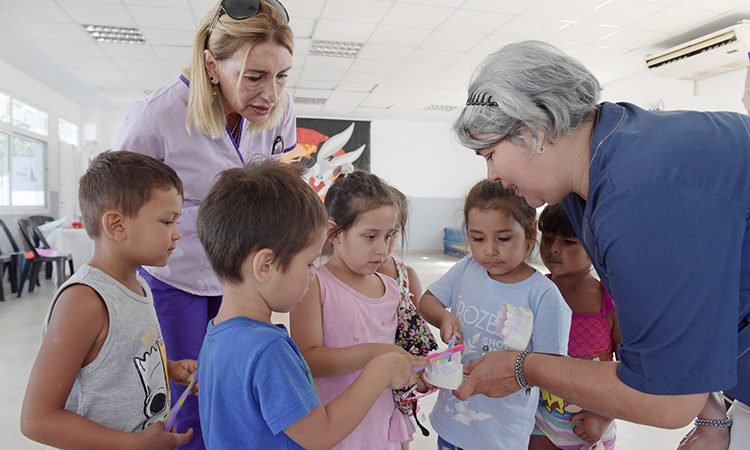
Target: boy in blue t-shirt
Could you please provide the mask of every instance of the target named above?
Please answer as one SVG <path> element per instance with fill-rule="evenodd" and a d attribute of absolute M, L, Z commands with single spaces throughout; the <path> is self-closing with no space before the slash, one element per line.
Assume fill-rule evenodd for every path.
<path fill-rule="evenodd" d="M 326 406 L 320 404 L 306 363 L 284 326 L 271 324 L 271 312 L 289 312 L 306 293 L 313 265 L 320 255 L 326 234 L 327 216 L 320 199 L 302 179 L 302 167 L 267 160 L 251 162 L 246 167 L 224 170 L 200 206 L 197 222 L 197 232 L 209 260 L 223 286 L 223 301 L 216 318 L 211 321 L 198 359 L 200 419 L 206 448 L 330 448 L 349 434 L 359 423 L 384 389 L 413 385 L 417 378 L 413 366 L 424 365 L 425 360 L 402 353 L 389 353 L 373 358 L 350 387 Z"/>

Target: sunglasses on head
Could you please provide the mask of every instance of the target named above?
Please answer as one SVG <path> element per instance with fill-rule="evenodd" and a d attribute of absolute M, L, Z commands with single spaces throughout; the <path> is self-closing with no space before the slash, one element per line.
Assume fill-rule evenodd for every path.
<path fill-rule="evenodd" d="M 260 7 L 260 0 L 222 0 L 221 4 L 212 20 L 208 29 L 204 45 L 204 48 L 207 48 L 208 41 L 213 27 L 222 13 L 226 13 L 231 19 L 240 20 L 249 18 L 258 14 Z M 287 11 L 281 2 L 277 0 L 263 0 L 264 2 L 277 9 L 281 14 L 286 24 L 289 23 L 289 16 Z"/>

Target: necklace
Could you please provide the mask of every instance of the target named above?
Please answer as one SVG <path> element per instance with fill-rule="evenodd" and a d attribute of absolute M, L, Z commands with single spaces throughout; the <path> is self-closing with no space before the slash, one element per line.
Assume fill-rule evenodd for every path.
<path fill-rule="evenodd" d="M 605 141 L 612 135 L 622 122 L 625 116 L 625 107 L 622 107 L 621 116 L 618 122 L 612 130 L 603 138 L 599 141 L 597 145 L 594 153 L 590 160 L 589 165 L 589 169 L 592 164 L 598 153 L 599 148 L 603 143 Z M 594 131 L 599 119 L 599 109 L 597 109 L 596 117 L 594 123 L 592 133 L 592 142 L 593 138 Z"/>
<path fill-rule="evenodd" d="M 234 140 L 237 141 L 238 136 L 237 132 L 238 132 L 239 125 L 242 119 L 241 120 L 241 116 L 240 116 L 235 123 L 235 124 L 231 132 L 231 135 Z"/>

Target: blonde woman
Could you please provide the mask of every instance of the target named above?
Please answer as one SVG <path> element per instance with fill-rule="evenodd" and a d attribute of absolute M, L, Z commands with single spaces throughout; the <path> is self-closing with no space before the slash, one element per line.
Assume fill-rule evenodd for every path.
<path fill-rule="evenodd" d="M 199 205 L 207 193 L 215 175 L 226 169 L 240 166 L 258 155 L 276 158 L 296 145 L 296 118 L 291 97 L 283 90 L 292 63 L 293 34 L 288 24 L 288 13 L 277 0 L 224 0 L 204 17 L 194 38 L 191 66 L 179 77 L 156 90 L 145 99 L 130 106 L 114 148 L 134 151 L 155 157 L 173 168 L 184 182 L 184 208 L 179 227 L 183 237 L 166 267 L 140 269 L 151 288 L 169 359 L 197 359 L 207 325 L 216 314 L 222 298 L 222 288 L 211 268 L 196 235 L 196 218 Z M 181 432 L 192 426 L 196 434 L 190 444 L 203 448 L 196 397 L 191 397 L 182 409 L 175 425 Z M 176 400 L 184 387 L 172 384 L 171 398 Z"/>

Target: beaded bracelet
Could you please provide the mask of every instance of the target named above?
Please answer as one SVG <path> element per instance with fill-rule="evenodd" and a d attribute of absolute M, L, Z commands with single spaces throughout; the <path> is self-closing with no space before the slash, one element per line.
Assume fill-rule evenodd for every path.
<path fill-rule="evenodd" d="M 715 419 L 706 419 L 696 418 L 693 423 L 697 426 L 704 426 L 721 427 L 730 428 L 732 425 L 732 419 L 725 419 L 721 420 Z"/>
<path fill-rule="evenodd" d="M 522 389 L 529 389 L 534 386 L 530 385 L 525 377 L 524 370 L 524 365 L 526 357 L 532 352 L 527 350 L 522 350 L 519 354 L 516 359 L 515 364 L 515 372 L 516 380 L 519 385 Z"/>

